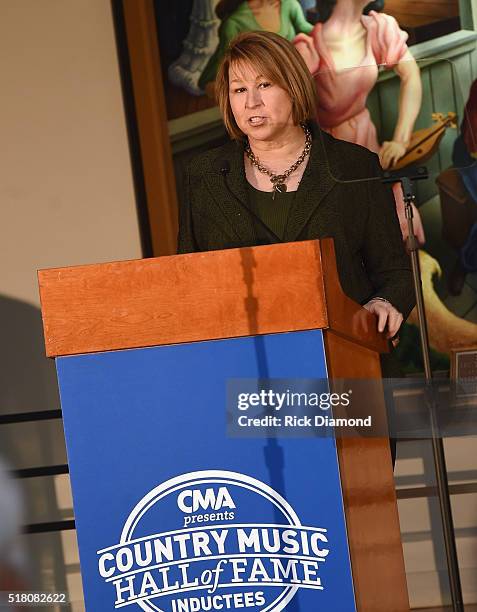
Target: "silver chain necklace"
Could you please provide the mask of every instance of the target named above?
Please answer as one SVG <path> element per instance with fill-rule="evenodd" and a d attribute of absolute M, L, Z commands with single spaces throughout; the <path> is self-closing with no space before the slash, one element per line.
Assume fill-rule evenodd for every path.
<path fill-rule="evenodd" d="M 261 172 L 268 175 L 273 186 L 272 199 L 275 199 L 276 193 L 283 193 L 287 191 L 287 187 L 286 182 L 291 174 L 302 164 L 311 150 L 312 142 L 311 132 L 304 123 L 300 126 L 303 128 L 305 135 L 305 145 L 301 154 L 294 164 L 283 173 L 281 174 L 276 174 L 261 164 L 259 158 L 255 156 L 248 141 L 245 148 L 245 152 L 251 163 L 255 167 Z"/>

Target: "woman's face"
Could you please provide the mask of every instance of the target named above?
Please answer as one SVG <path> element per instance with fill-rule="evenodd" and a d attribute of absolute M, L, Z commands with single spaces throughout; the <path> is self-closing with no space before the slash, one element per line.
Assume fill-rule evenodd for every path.
<path fill-rule="evenodd" d="M 229 98 L 232 111 L 238 126 L 243 133 L 252 140 L 275 140 L 285 133 L 288 128 L 294 125 L 292 114 L 292 103 L 287 91 L 275 84 L 248 64 L 237 64 L 231 66 L 229 70 Z"/>

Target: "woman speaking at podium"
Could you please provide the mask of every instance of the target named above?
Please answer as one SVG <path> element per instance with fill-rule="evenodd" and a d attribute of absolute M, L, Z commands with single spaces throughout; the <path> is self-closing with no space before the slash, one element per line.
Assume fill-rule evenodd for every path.
<path fill-rule="evenodd" d="M 305 63 L 293 45 L 279 35 L 268 32 L 249 32 L 240 34 L 232 40 L 219 68 L 215 85 L 218 103 L 231 141 L 194 159 L 188 169 L 186 196 L 180 209 L 179 253 L 203 251 L 332 237 L 334 241 L 339 275 L 344 292 L 378 317 L 378 331 L 386 330 L 387 338 L 393 338 L 414 305 L 414 292 L 410 263 L 403 244 L 392 191 L 375 178 L 382 173 L 377 156 L 366 148 L 336 139 L 321 130 L 312 119 L 316 116 L 316 92 L 314 83 Z"/>

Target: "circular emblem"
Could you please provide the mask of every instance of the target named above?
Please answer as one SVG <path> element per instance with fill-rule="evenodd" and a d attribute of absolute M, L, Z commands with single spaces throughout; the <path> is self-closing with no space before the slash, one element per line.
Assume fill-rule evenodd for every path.
<path fill-rule="evenodd" d="M 269 612 L 283 610 L 300 588 L 322 589 L 318 568 L 328 555 L 326 530 L 303 526 L 294 510 L 283 496 L 266 484 L 245 474 L 219 470 L 186 473 L 168 480 L 150 491 L 132 510 L 125 523 L 118 544 L 98 552 L 100 575 L 115 587 L 115 608 L 136 605 L 146 612 L 196 612 L 202 610 L 237 610 Z"/>

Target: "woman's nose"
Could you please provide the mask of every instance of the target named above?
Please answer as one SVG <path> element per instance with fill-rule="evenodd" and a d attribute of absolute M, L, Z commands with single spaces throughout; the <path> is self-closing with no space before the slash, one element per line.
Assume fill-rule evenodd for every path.
<path fill-rule="evenodd" d="M 246 107 L 249 108 L 253 108 L 261 104 L 261 96 L 259 91 L 253 88 L 252 88 L 247 91 L 246 103 Z"/>

